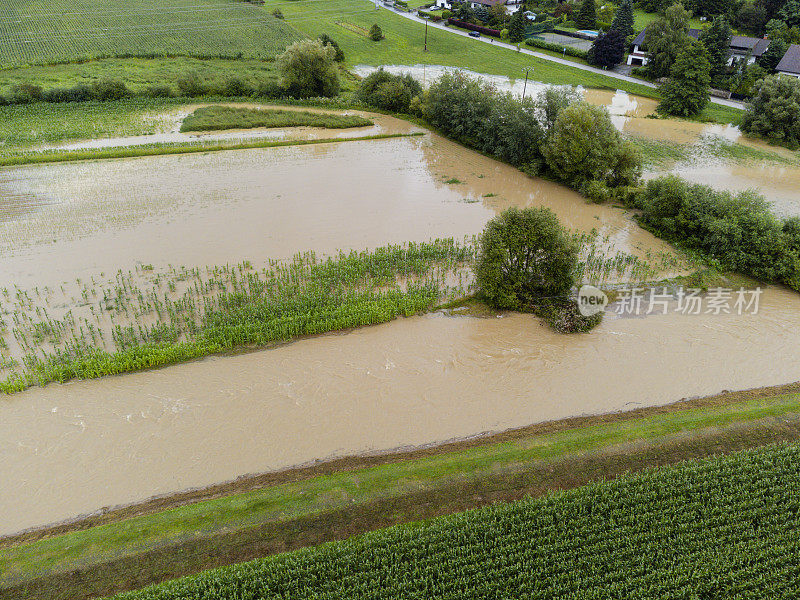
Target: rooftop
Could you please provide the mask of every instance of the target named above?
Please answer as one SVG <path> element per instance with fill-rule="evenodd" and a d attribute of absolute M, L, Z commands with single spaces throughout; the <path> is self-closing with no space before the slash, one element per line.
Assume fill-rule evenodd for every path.
<path fill-rule="evenodd" d="M 796 74 L 800 74 L 800 44 L 792 44 L 782 59 L 777 65 L 776 70 L 780 72 Z"/>

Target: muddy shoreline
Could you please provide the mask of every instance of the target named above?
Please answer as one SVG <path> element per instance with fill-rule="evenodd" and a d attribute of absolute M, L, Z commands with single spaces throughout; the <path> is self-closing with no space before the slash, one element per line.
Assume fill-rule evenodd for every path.
<path fill-rule="evenodd" d="M 708 397 L 685 399 L 669 404 L 589 416 L 577 416 L 510 429 L 497 433 L 484 432 L 461 439 L 429 444 L 419 447 L 401 447 L 383 451 L 362 453 L 339 458 L 321 459 L 280 470 L 242 476 L 230 481 L 151 498 L 141 502 L 105 508 L 94 514 L 81 516 L 57 524 L 33 528 L 15 534 L 0 536 L 0 548 L 81 530 L 137 516 L 150 514 L 202 501 L 288 483 L 301 481 L 341 471 L 351 471 L 390 463 L 455 452 L 473 447 L 493 444 L 572 429 L 659 415 L 684 410 L 727 405 L 770 396 L 800 392 L 800 381 L 793 383 L 732 392 L 727 391 Z"/>

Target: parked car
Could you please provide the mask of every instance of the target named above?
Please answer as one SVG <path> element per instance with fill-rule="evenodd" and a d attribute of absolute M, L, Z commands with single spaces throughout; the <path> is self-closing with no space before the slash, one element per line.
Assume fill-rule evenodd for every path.
<path fill-rule="evenodd" d="M 471 31 L 467 34 L 472 37 L 477 38 L 481 37 L 481 36 L 480 32 L 475 31 Z"/>

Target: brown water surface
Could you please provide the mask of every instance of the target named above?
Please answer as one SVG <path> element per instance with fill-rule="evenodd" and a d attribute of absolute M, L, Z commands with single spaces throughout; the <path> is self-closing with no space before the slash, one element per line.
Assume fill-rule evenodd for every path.
<path fill-rule="evenodd" d="M 683 316 L 675 313 L 637 318 L 615 318 L 612 314 L 591 335 L 556 335 L 531 316 L 515 314 L 483 319 L 436 314 L 395 321 L 384 325 L 299 341 L 279 348 L 232 357 L 217 357 L 155 371 L 32 389 L 0 403 L 0 534 L 61 520 L 109 506 L 328 457 L 424 444 L 574 415 L 602 413 L 671 402 L 681 398 L 800 380 L 800 297 L 791 292 L 771 288 L 763 294 L 759 314 Z"/>

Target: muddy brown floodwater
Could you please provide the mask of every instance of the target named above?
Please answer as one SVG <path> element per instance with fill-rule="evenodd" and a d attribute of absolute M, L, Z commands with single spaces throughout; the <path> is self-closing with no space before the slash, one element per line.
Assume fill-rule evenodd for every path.
<path fill-rule="evenodd" d="M 311 249 L 326 254 L 341 249 L 366 249 L 387 244 L 477 234 L 491 217 L 509 206 L 549 205 L 568 227 L 584 230 L 596 228 L 622 251 L 668 250 L 668 246 L 641 229 L 621 209 L 592 205 L 567 188 L 541 180 L 533 180 L 516 170 L 434 135 L 419 138 L 405 138 L 117 160 L 35 166 L 0 170 L 0 287 L 58 287 L 62 282 L 130 269 L 136 264 L 201 266 L 235 264 L 248 259 L 259 265 L 268 258 L 282 259 Z"/>
<path fill-rule="evenodd" d="M 639 318 L 609 318 L 589 335 L 564 336 L 553 333 L 531 316 L 515 314 L 485 319 L 438 314 L 402 319 L 380 326 L 304 340 L 275 349 L 231 357 L 218 357 L 150 372 L 32 389 L 0 403 L 0 533 L 6 533 L 67 518 L 108 506 L 324 458 L 435 442 L 575 415 L 600 413 L 667 403 L 681 398 L 800 380 L 800 295 L 773 288 L 763 294 L 759 314 L 683 316 L 675 313 Z"/>
<path fill-rule="evenodd" d="M 346 333 L 326 335 L 239 356 L 212 358 L 150 372 L 36 388 L 0 401 L 0 534 L 67 519 L 102 508 L 323 458 L 433 443 L 562 417 L 668 403 L 686 397 L 800 380 L 800 296 L 777 288 L 766 291 L 758 315 L 610 317 L 590 335 L 556 336 L 529 315 L 484 319 L 433 314 Z M 412 138 L 0 169 L 0 286 L 58 286 L 63 282 L 134 270 L 137 264 L 201 266 L 291 257 L 296 252 L 376 247 L 391 243 L 479 233 L 489 219 L 508 206 L 550 206 L 569 228 L 598 231 L 617 249 L 638 254 L 669 252 L 669 247 L 641 229 L 623 210 L 590 204 L 569 189 L 541 181 L 433 135 Z"/>

